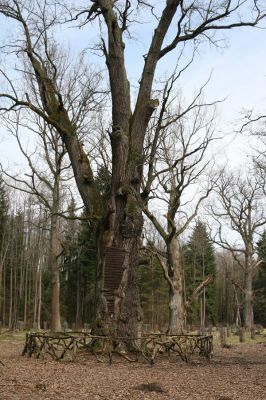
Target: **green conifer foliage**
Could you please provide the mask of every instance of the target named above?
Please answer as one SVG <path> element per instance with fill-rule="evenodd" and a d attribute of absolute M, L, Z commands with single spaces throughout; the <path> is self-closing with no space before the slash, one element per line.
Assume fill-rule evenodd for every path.
<path fill-rule="evenodd" d="M 9 232 L 9 243 L 5 259 L 4 268 L 5 269 L 4 278 L 2 283 L 5 287 L 5 294 L 3 299 L 2 297 L 3 308 L 2 312 L 3 318 L 3 325 L 7 326 L 8 325 L 10 329 L 14 328 L 20 315 L 22 315 L 23 309 L 22 298 L 19 292 L 18 282 L 21 271 L 27 262 L 30 262 L 25 258 L 26 254 L 24 236 L 24 215 L 23 210 L 19 209 L 8 217 L 7 221 Z"/>
<path fill-rule="evenodd" d="M 80 328 L 86 323 L 92 322 L 95 317 L 95 306 L 96 268 L 96 222 L 90 219 L 86 219 L 86 211 L 83 212 L 80 219 L 76 219 L 77 216 L 75 212 L 76 205 L 73 198 L 68 206 L 68 222 L 66 223 L 64 236 L 61 286 L 61 299 L 62 315 L 69 324 L 75 324 L 76 328 Z M 98 170 L 96 182 L 99 191 L 105 200 L 107 198 L 110 190 L 111 176 L 108 169 L 102 166 Z"/>
<path fill-rule="evenodd" d="M 141 303 L 143 314 L 143 322 L 148 325 L 148 330 L 155 331 L 158 329 L 163 330 L 167 323 L 168 319 L 168 287 L 164 277 L 162 269 L 158 262 L 156 258 L 152 258 L 150 264 L 146 265 L 140 266 L 140 283 Z"/>
<path fill-rule="evenodd" d="M 254 322 L 266 326 L 266 232 L 265 230 L 258 244 L 258 255 L 262 262 L 256 275 L 254 281 Z"/>
<path fill-rule="evenodd" d="M 73 199 L 69 206 L 68 213 L 69 219 L 66 225 L 63 245 L 64 249 L 62 265 L 62 274 L 61 285 L 62 299 L 61 304 L 63 305 L 62 314 L 65 319 L 68 323 L 73 324 L 78 328 L 82 327 L 84 323 L 91 322 L 94 318 L 94 308 L 96 273 L 96 249 L 94 224 L 90 221 L 86 219 L 86 211 L 81 216 L 81 220 L 75 219 L 75 203 Z"/>
<path fill-rule="evenodd" d="M 96 274 L 97 263 L 96 260 L 96 235 L 95 231 L 96 227 L 94 222 L 85 220 L 81 222 L 78 238 L 79 258 L 78 269 L 79 273 L 78 277 L 80 280 L 80 299 L 79 297 L 80 305 L 80 311 L 81 317 L 83 322 L 92 322 L 95 317 L 95 296 Z"/>
<path fill-rule="evenodd" d="M 217 321 L 217 299 L 215 279 L 216 274 L 216 270 L 214 250 L 209 238 L 205 225 L 199 221 L 196 225 L 189 241 L 184 250 L 184 268 L 186 291 L 186 299 L 190 298 L 194 289 L 205 279 L 207 275 L 212 275 L 212 282 L 205 288 L 205 292 L 197 299 L 193 302 L 187 314 L 187 322 L 194 324 L 202 322 L 206 325 L 209 324 L 215 325 Z M 205 323 L 202 319 L 204 311 L 204 301 L 205 303 Z"/>

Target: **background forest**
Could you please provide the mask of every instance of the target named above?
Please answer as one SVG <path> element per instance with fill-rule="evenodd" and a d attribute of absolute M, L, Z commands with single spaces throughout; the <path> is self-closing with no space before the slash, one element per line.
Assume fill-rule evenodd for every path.
<path fill-rule="evenodd" d="M 18 197 L 16 208 L 12 208 L 10 204 L 11 192 L 13 205 L 15 196 L 1 179 L 0 198 L 1 287 L 0 307 L 1 325 L 12 329 L 49 328 L 51 319 L 51 274 L 48 261 L 50 236 L 48 213 L 30 197 Z M 239 284 L 244 284 L 244 273 L 230 251 L 215 247 L 209 236 L 206 224 L 197 220 L 187 240 L 181 243 L 179 249 L 183 272 L 184 290 L 184 302 L 191 298 L 193 292 L 208 275 L 212 276 L 211 282 L 201 290 L 195 299 L 188 305 L 186 323 L 188 330 L 227 324 L 239 326 L 243 325 L 243 309 L 244 295 L 242 290 L 234 284 L 236 278 Z M 89 328 L 95 319 L 95 297 L 97 269 L 96 256 L 95 230 L 84 212 L 77 216 L 75 210 L 75 201 L 71 200 L 68 206 L 66 216 L 60 219 L 60 234 L 62 250 L 59 259 L 61 296 L 61 320 L 63 329 L 78 329 Z M 148 331 L 167 330 L 169 294 L 163 270 L 157 258 L 152 253 L 141 267 L 139 280 L 144 329 Z M 254 278 L 254 318 L 256 324 L 266 325 L 266 233 L 263 233 L 256 245 L 257 256 L 261 262 L 260 267 Z"/>
<path fill-rule="evenodd" d="M 236 137 L 255 138 L 256 147 L 247 146 L 244 165 L 235 167 L 224 159 L 219 143 L 225 143 L 228 138 L 219 124 L 219 108 L 224 101 L 218 92 L 216 98 L 209 99 L 206 93 L 211 79 L 209 74 L 191 90 L 187 90 L 182 76 L 194 77 L 193 67 L 199 54 L 224 47 L 227 31 L 264 27 L 266 16 L 265 3 L 255 0 L 197 0 L 168 0 L 164 2 L 94 0 L 86 3 L 11 0 L 0 2 L 0 17 L 8 31 L 1 36 L 0 101 L 0 128 L 13 145 L 20 162 L 10 166 L 9 161 L 1 163 L 0 188 L 0 317 L 3 326 L 53 330 L 80 329 L 99 320 L 118 335 L 136 337 L 141 330 L 166 331 L 170 334 L 178 334 L 196 327 L 200 329 L 219 324 L 233 324 L 251 329 L 255 323 L 266 325 L 266 210 L 265 115 L 248 109 L 233 133 Z M 136 31 L 143 48 L 133 43 Z M 73 31 L 82 38 L 71 41 Z"/>

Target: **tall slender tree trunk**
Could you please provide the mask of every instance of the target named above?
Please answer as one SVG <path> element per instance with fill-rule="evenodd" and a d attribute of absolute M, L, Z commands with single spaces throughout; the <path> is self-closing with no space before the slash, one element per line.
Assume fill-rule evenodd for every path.
<path fill-rule="evenodd" d="M 1 258 L 0 261 L 0 315 L 2 314 L 3 302 L 3 271 L 4 263 Z M 2 323 L 3 325 L 3 320 Z"/>
<path fill-rule="evenodd" d="M 4 266 L 3 277 L 3 297 L 2 312 L 2 316 L 3 326 L 6 326 L 6 269 Z"/>
<path fill-rule="evenodd" d="M 254 263 L 253 256 L 253 251 L 252 246 L 250 242 L 249 241 L 246 245 L 246 249 L 247 251 L 245 259 L 245 266 L 244 271 L 245 269 L 244 282 L 244 328 L 250 330 L 253 326 L 254 321 L 253 320 L 253 267 Z"/>
<path fill-rule="evenodd" d="M 76 329 L 81 329 L 83 324 L 82 317 L 82 302 L 81 283 L 81 270 L 80 263 L 78 263 L 77 273 L 76 292 L 76 312 L 75 321 Z"/>
<path fill-rule="evenodd" d="M 24 326 L 26 329 L 27 325 L 27 313 L 28 295 L 28 271 L 29 267 L 28 262 L 26 262 L 25 269 L 24 287 L 24 314 L 23 318 L 24 322 Z"/>
<path fill-rule="evenodd" d="M 36 329 L 37 329 L 37 318 L 38 300 L 38 266 L 37 264 L 34 280 L 34 305 L 33 322 L 33 328 Z"/>
<path fill-rule="evenodd" d="M 10 243 L 6 243 L 5 248 L 3 246 L 2 248 L 0 256 L 0 314 L 2 310 L 2 324 L 4 324 L 3 316 L 3 312 L 5 295 L 4 287 L 5 283 L 5 273 L 4 275 L 5 269 L 5 260 L 7 255 L 9 244 Z"/>
<path fill-rule="evenodd" d="M 15 264 L 14 273 L 14 278 L 13 303 L 13 311 L 12 326 L 15 330 L 17 324 L 17 320 L 18 304 L 18 299 L 17 282 L 17 274 L 18 264 L 16 260 Z M 18 250 L 17 253 L 18 255 Z"/>
<path fill-rule="evenodd" d="M 42 265 L 41 261 L 40 261 L 38 273 L 38 295 L 37 312 L 36 321 L 37 325 L 37 329 L 41 329 L 41 314 L 42 296 Z"/>
<path fill-rule="evenodd" d="M 202 301 L 203 310 L 202 317 L 201 326 L 202 330 L 204 330 L 206 323 L 206 292 L 205 287 L 203 288 Z M 202 255 L 202 281 L 206 280 L 205 279 L 205 261 L 204 252 Z"/>
<path fill-rule="evenodd" d="M 237 292 L 235 286 L 234 288 L 235 304 L 235 323 L 237 327 L 241 326 L 241 321 L 240 306 L 238 297 Z"/>
<path fill-rule="evenodd" d="M 51 284 L 52 288 L 51 305 L 51 329 L 53 332 L 57 332 L 61 331 L 60 306 L 60 290 L 59 257 L 60 249 L 59 226 L 59 218 L 57 214 L 53 213 L 51 217 L 51 229 L 50 238 L 49 261 L 51 273 Z"/>
<path fill-rule="evenodd" d="M 253 324 L 253 290 L 252 285 L 253 277 L 252 270 L 250 267 L 245 273 L 245 289 L 244 310 L 244 322 L 245 328 L 250 330 L 252 328 Z"/>
<path fill-rule="evenodd" d="M 9 320 L 8 325 L 9 329 L 12 329 L 12 325 L 13 309 L 13 259 L 11 256 L 10 274 L 10 278 L 9 295 Z"/>

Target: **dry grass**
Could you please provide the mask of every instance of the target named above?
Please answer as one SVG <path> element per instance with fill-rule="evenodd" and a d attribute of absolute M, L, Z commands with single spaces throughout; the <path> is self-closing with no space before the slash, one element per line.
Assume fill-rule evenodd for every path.
<path fill-rule="evenodd" d="M 240 343 L 239 338 L 239 336 L 235 333 L 231 333 L 229 337 L 227 337 L 227 343 L 230 345 L 248 345 L 264 343 L 266 344 L 266 331 L 265 329 L 259 334 L 255 334 L 255 339 L 251 339 L 251 337 L 250 332 L 246 332 L 245 335 L 245 343 Z M 219 330 L 217 330 L 213 332 L 214 342 L 215 346 L 220 344 L 220 335 Z"/>

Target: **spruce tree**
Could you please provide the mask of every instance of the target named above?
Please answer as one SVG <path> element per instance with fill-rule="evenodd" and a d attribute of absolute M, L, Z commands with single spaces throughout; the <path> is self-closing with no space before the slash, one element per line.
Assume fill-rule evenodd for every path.
<path fill-rule="evenodd" d="M 165 279 L 161 266 L 156 258 L 152 258 L 149 265 L 140 265 L 140 283 L 141 305 L 143 314 L 143 318 L 144 324 L 149 324 L 149 329 L 154 330 L 158 329 L 162 330 L 167 323 L 169 310 L 168 301 L 169 295 L 168 290 L 168 286 Z"/>
<path fill-rule="evenodd" d="M 68 323 L 75 324 L 79 329 L 86 322 L 91 322 L 94 318 L 94 305 L 96 274 L 96 249 L 94 224 L 88 219 L 86 219 L 86 211 L 82 212 L 80 220 L 76 219 L 75 208 L 75 203 L 72 199 L 68 209 L 68 218 L 65 229 L 63 246 L 64 250 L 61 271 L 62 278 L 61 280 L 62 302 L 63 307 L 62 310 L 63 316 Z"/>
<path fill-rule="evenodd" d="M 74 219 L 76 218 L 75 210 L 76 204 L 73 198 L 72 198 L 68 206 L 67 213 L 67 218 L 64 224 L 64 232 L 62 246 L 63 246 L 63 250 L 61 266 L 61 275 L 60 279 L 61 287 L 61 308 L 62 318 L 71 324 L 75 322 L 77 302 L 76 295 L 77 297 L 77 290 L 76 286 L 77 282 L 77 276 L 78 252 L 77 235 L 78 237 L 78 221 Z"/>
<path fill-rule="evenodd" d="M 97 268 L 96 257 L 96 229 L 95 222 L 90 220 L 86 220 L 87 213 L 84 210 L 84 220 L 81 221 L 78 237 L 78 249 L 79 247 L 78 263 L 79 281 L 80 285 L 79 290 L 80 312 L 80 317 L 83 323 L 86 322 L 92 322 L 95 318 L 95 301 L 96 279 Z"/>
<path fill-rule="evenodd" d="M 216 271 L 214 249 L 207 232 L 206 227 L 202 222 L 198 221 L 194 229 L 190 239 L 184 250 L 184 268 L 186 291 L 186 299 L 190 298 L 195 288 L 205 279 L 207 275 L 212 275 L 212 282 L 206 287 L 203 294 L 193 302 L 190 309 L 187 314 L 187 322 L 192 323 L 200 323 L 200 319 L 203 324 L 211 324 L 215 325 L 217 321 L 217 300 L 215 279 Z"/>
<path fill-rule="evenodd" d="M 264 231 L 258 243 L 258 255 L 262 262 L 255 277 L 254 282 L 254 319 L 255 323 L 259 323 L 266 327 L 266 231 Z"/>

